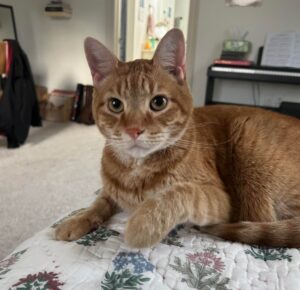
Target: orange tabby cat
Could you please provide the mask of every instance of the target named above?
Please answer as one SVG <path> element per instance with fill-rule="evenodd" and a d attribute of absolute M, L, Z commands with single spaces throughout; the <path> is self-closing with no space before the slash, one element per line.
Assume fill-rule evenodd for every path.
<path fill-rule="evenodd" d="M 161 241 L 175 225 L 189 221 L 203 227 L 204 231 L 229 240 L 269 246 L 300 247 L 300 120 L 259 109 L 245 108 L 234 106 L 213 106 L 194 109 L 192 98 L 185 77 L 185 44 L 183 36 L 179 30 L 172 29 L 161 41 L 152 60 L 137 60 L 126 63 L 120 62 L 99 42 L 91 38 L 86 39 L 85 44 L 86 55 L 92 74 L 95 87 L 93 109 L 94 118 L 99 129 L 106 138 L 106 146 L 103 153 L 102 166 L 103 192 L 101 196 L 85 211 L 61 224 L 56 230 L 56 238 L 60 240 L 74 240 L 89 232 L 111 217 L 118 207 L 133 212 L 126 227 L 125 238 L 128 245 L 139 248 L 151 246 Z"/>

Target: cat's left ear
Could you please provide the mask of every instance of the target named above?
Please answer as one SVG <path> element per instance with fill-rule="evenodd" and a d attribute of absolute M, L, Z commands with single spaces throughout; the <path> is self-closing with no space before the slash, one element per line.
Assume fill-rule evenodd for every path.
<path fill-rule="evenodd" d="M 117 67 L 119 61 L 105 46 L 94 38 L 89 37 L 85 39 L 84 46 L 86 57 L 92 74 L 93 80 L 95 86 L 100 85 L 103 80 Z"/>
<path fill-rule="evenodd" d="M 184 36 L 181 30 L 175 28 L 169 31 L 166 34 L 159 43 L 153 58 L 154 63 L 157 63 L 170 73 L 174 75 L 179 81 L 183 81 L 185 78 L 185 43 Z"/>

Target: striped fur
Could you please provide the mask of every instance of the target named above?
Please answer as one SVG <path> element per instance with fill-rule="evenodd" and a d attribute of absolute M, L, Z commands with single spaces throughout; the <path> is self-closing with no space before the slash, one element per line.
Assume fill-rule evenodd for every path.
<path fill-rule="evenodd" d="M 100 43 L 93 43 L 91 52 L 86 48 L 88 60 L 93 62 L 91 67 L 95 86 L 93 112 L 98 128 L 107 140 L 102 159 L 101 174 L 103 182 L 103 194 L 85 211 L 61 224 L 56 231 L 56 238 L 63 240 L 74 240 L 93 229 L 106 220 L 120 208 L 132 213 L 127 225 L 125 236 L 126 241 L 130 246 L 139 248 L 153 245 L 161 241 L 177 223 L 191 222 L 201 226 L 203 231 L 232 241 L 278 247 L 300 247 L 300 120 L 259 109 L 230 106 L 214 106 L 195 109 L 188 86 L 182 74 L 184 70 L 183 37 L 177 29 L 167 34 L 153 60 L 138 60 L 126 63 L 116 62 L 115 57 L 102 48 Z M 150 100 L 157 95 L 165 95 L 168 99 L 168 106 L 160 112 L 154 112 L 149 109 Z M 119 114 L 110 112 L 107 103 L 111 97 L 118 97 L 124 104 L 124 111 Z M 132 127 L 143 128 L 143 133 L 136 141 L 132 141 L 124 130 Z M 98 45 L 108 59 L 101 59 L 102 54 L 88 55 L 94 53 Z M 101 62 L 105 69 L 105 73 L 98 72 L 95 60 Z M 163 58 L 170 41 L 171 53 Z M 138 149 L 131 149 L 132 142 L 138 142 Z"/>

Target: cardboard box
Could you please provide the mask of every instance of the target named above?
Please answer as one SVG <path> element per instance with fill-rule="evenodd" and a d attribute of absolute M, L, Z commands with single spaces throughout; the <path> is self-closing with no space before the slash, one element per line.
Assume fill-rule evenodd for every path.
<path fill-rule="evenodd" d="M 45 111 L 45 120 L 49 121 L 58 122 L 66 122 L 70 120 L 71 118 L 71 114 L 73 106 L 75 94 L 75 92 L 71 91 L 55 90 L 50 93 L 46 104 Z"/>

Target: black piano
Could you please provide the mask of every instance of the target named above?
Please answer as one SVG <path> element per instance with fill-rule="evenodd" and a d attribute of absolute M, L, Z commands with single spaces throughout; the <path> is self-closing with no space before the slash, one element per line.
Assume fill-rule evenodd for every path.
<path fill-rule="evenodd" d="M 300 85 L 300 69 L 285 68 L 267 67 L 262 66 L 240 67 L 217 65 L 210 65 L 207 71 L 207 83 L 205 101 L 205 105 L 220 104 L 220 102 L 213 101 L 213 95 L 214 91 L 215 79 L 239 80 L 243 81 L 260 82 L 283 84 L 287 84 Z M 276 108 L 265 107 L 265 108 L 279 111 L 295 116 L 300 117 L 300 103 L 295 103 L 283 102 L 280 108 L 276 109 Z M 299 91 L 299 97 L 300 95 L 300 89 Z"/>

